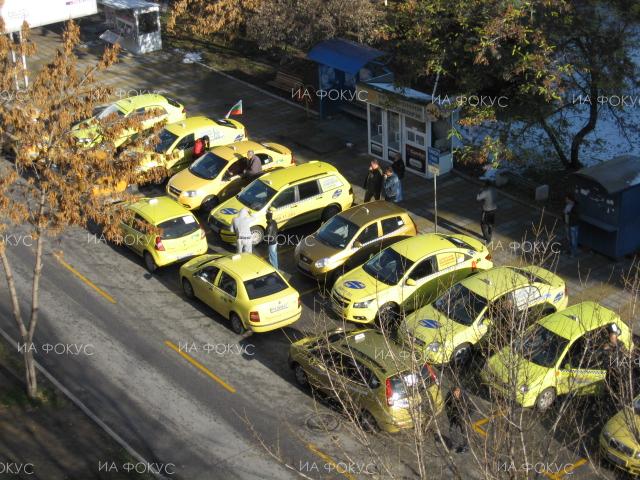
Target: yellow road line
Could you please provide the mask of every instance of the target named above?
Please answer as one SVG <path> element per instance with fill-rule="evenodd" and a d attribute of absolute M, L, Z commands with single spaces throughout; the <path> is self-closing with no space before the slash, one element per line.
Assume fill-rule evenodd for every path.
<path fill-rule="evenodd" d="M 582 458 L 572 464 L 570 464 L 563 468 L 562 472 L 552 473 L 543 472 L 545 476 L 553 480 L 561 480 L 565 476 L 571 474 L 575 470 L 579 468 L 587 462 L 586 458 Z"/>
<path fill-rule="evenodd" d="M 503 413 L 499 410 L 493 413 L 492 413 L 487 417 L 481 419 L 473 423 L 472 426 L 473 430 L 479 434 L 485 437 L 487 436 L 487 432 L 480 426 L 487 424 L 493 419 L 497 417 Z"/>
<path fill-rule="evenodd" d="M 355 477 L 346 471 L 342 467 L 342 470 L 337 463 L 328 455 L 318 449 L 316 445 L 310 443 L 306 445 L 308 449 L 319 457 L 323 459 L 329 465 L 338 473 L 339 473 L 349 480 L 355 480 Z"/>
<path fill-rule="evenodd" d="M 164 344 L 179 354 L 195 367 L 218 383 L 231 393 L 236 393 L 236 389 L 231 386 L 225 382 L 200 363 L 178 347 L 170 341 L 165 341 Z"/>
<path fill-rule="evenodd" d="M 65 261 L 62 259 L 60 254 L 54 252 L 54 255 L 58 262 L 78 278 L 86 284 L 92 288 L 98 293 L 112 303 L 115 304 L 117 303 L 115 299 L 110 295 L 96 285 L 92 282 L 86 277 Z"/>

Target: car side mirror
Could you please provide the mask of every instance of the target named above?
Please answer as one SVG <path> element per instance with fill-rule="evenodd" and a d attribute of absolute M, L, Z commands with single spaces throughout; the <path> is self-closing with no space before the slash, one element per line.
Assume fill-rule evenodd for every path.
<path fill-rule="evenodd" d="M 562 370 L 571 370 L 572 368 L 570 363 L 568 362 L 564 364 L 562 368 L 564 369 Z"/>
<path fill-rule="evenodd" d="M 361 242 L 357 241 L 355 241 L 353 245 L 353 248 L 358 249 L 362 248 L 363 244 Z"/>
<path fill-rule="evenodd" d="M 408 286 L 416 286 L 417 284 L 415 280 L 411 278 L 408 278 L 405 283 Z"/>

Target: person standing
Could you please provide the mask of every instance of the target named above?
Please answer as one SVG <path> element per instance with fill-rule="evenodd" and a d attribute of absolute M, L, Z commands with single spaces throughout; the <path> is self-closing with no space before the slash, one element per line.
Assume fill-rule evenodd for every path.
<path fill-rule="evenodd" d="M 276 269 L 278 269 L 278 256 L 277 252 L 278 242 L 278 229 L 276 221 L 273 218 L 273 212 L 270 208 L 266 214 L 267 223 L 266 228 L 265 235 L 266 241 L 268 248 L 268 258 L 271 265 Z"/>
<path fill-rule="evenodd" d="M 204 152 L 205 147 L 204 146 L 204 140 L 203 138 L 199 138 L 195 141 L 193 149 L 193 158 L 196 159 L 200 157 Z"/>
<path fill-rule="evenodd" d="M 369 202 L 373 198 L 380 200 L 382 191 L 384 176 L 382 171 L 380 168 L 377 160 L 371 160 L 367 176 L 364 183 L 365 195 L 364 202 Z"/>
<path fill-rule="evenodd" d="M 565 226 L 565 232 L 570 256 L 573 257 L 578 253 L 579 218 L 578 205 L 573 195 L 570 193 L 565 196 L 565 206 L 563 211 Z"/>
<path fill-rule="evenodd" d="M 231 227 L 232 232 L 236 234 L 237 238 L 237 252 L 241 253 L 245 252 L 252 253 L 252 236 L 251 232 L 252 220 L 251 216 L 247 208 L 242 208 L 236 217 L 232 220 Z"/>
<path fill-rule="evenodd" d="M 262 170 L 262 164 L 260 159 L 252 149 L 247 152 L 247 166 L 244 172 L 245 177 L 251 178 L 255 178 L 261 174 Z"/>
<path fill-rule="evenodd" d="M 451 448 L 455 448 L 455 453 L 463 453 L 468 451 L 468 442 L 465 418 L 468 413 L 468 399 L 466 395 L 459 386 L 456 386 L 448 392 L 445 399 L 445 410 L 447 418 L 449 422 L 449 435 L 451 442 Z"/>
<path fill-rule="evenodd" d="M 403 194 L 403 185 L 402 185 L 405 174 L 405 166 L 404 162 L 400 153 L 396 153 L 393 160 L 392 167 L 394 172 L 397 176 L 399 181 L 398 184 L 398 194 L 396 202 L 404 201 Z"/>
<path fill-rule="evenodd" d="M 497 209 L 497 193 L 493 185 L 490 181 L 485 181 L 484 187 L 477 196 L 477 201 L 482 201 L 481 230 L 486 244 L 491 243 L 495 220 L 495 213 Z"/>
<path fill-rule="evenodd" d="M 390 166 L 385 169 L 384 177 L 385 176 L 384 182 L 384 186 L 385 200 L 393 203 L 397 203 L 400 195 L 400 181 L 398 177 L 391 166 Z"/>

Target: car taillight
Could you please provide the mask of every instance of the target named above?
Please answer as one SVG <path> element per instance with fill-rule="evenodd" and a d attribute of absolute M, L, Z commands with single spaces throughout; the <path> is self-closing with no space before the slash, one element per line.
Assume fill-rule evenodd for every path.
<path fill-rule="evenodd" d="M 387 377 L 386 382 L 386 393 L 387 405 L 392 407 L 394 403 L 391 383 L 391 379 Z"/>
<path fill-rule="evenodd" d="M 164 244 L 163 246 L 162 240 L 160 236 L 156 236 L 155 241 L 155 249 L 159 251 L 165 251 Z"/>
<path fill-rule="evenodd" d="M 430 379 L 431 379 L 434 384 L 439 385 L 439 380 L 435 371 L 431 365 L 425 363 L 424 367 L 428 370 Z"/>
<path fill-rule="evenodd" d="M 492 260 L 492 256 L 493 255 L 489 254 L 485 257 L 485 260 L 490 261 Z"/>
<path fill-rule="evenodd" d="M 471 267 L 472 271 L 478 270 L 477 269 L 477 262 L 476 260 L 472 260 Z"/>
<path fill-rule="evenodd" d="M 206 237 L 206 233 L 204 229 L 205 228 L 200 227 L 200 234 L 201 232 L 200 238 L 203 239 Z"/>
<path fill-rule="evenodd" d="M 254 312 L 250 312 L 249 318 L 251 322 L 259 322 L 260 320 L 259 312 L 255 311 Z"/>

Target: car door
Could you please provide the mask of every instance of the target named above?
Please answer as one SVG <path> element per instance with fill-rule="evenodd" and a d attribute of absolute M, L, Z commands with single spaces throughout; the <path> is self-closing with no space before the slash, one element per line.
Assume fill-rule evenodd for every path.
<path fill-rule="evenodd" d="M 147 235 L 151 228 L 148 223 L 140 214 L 136 213 L 131 221 L 129 225 L 125 225 L 127 232 L 125 237 L 123 240 L 126 246 L 141 255 L 146 247 L 147 241 Z"/>
<path fill-rule="evenodd" d="M 220 182 L 221 188 L 217 195 L 220 203 L 225 200 L 237 194 L 254 179 L 253 178 L 243 177 L 243 173 L 246 167 L 247 159 L 238 154 L 236 154 L 234 158 L 222 173 L 221 171 Z"/>
<path fill-rule="evenodd" d="M 597 355 L 592 345 L 591 346 L 584 335 L 573 342 L 562 360 L 558 363 L 557 384 L 557 394 L 564 394 L 571 393 L 581 395 L 596 393 L 603 385 L 606 375 L 606 371 L 602 367 L 602 358 Z"/>
<path fill-rule="evenodd" d="M 324 202 L 322 200 L 322 194 L 317 180 L 308 180 L 297 185 L 298 195 L 298 224 L 304 224 L 319 221 L 325 206 Z"/>
<path fill-rule="evenodd" d="M 436 259 L 434 254 L 417 262 L 405 276 L 402 282 L 402 295 L 403 307 L 406 312 L 414 311 L 429 302 L 435 294 L 437 284 L 434 280 L 438 277 L 438 272 L 436 266 Z"/>
<path fill-rule="evenodd" d="M 238 295 L 238 282 L 233 276 L 223 270 L 222 270 L 219 275 L 214 292 L 213 301 L 215 310 L 226 318 L 228 318 Z"/>
<path fill-rule="evenodd" d="M 167 166 L 170 169 L 171 173 L 175 173 L 183 169 L 191 163 L 193 159 L 193 150 L 195 143 L 195 139 L 194 134 L 188 134 L 179 140 L 170 152 L 167 152 L 167 156 L 166 160 Z"/>
<path fill-rule="evenodd" d="M 215 266 L 206 266 L 193 274 L 192 285 L 195 296 L 212 308 L 216 310 L 216 305 L 214 301 L 214 286 L 219 272 L 219 268 Z"/>
<path fill-rule="evenodd" d="M 276 222 L 279 229 L 285 229 L 299 224 L 299 219 L 297 215 L 300 210 L 297 200 L 296 186 L 291 186 L 284 189 L 276 195 L 269 207 L 274 209 L 273 218 Z"/>
<path fill-rule="evenodd" d="M 374 221 L 362 227 L 360 231 L 355 235 L 349 247 L 353 253 L 345 263 L 343 271 L 348 271 L 361 265 L 374 255 L 379 253 L 381 240 L 380 235 L 379 221 Z"/>
<path fill-rule="evenodd" d="M 361 408 L 366 402 L 367 397 L 371 394 L 370 382 L 376 376 L 367 368 L 351 356 L 345 355 L 343 360 L 344 378 L 346 379 L 343 391 L 345 401 L 347 405 L 353 405 Z"/>

